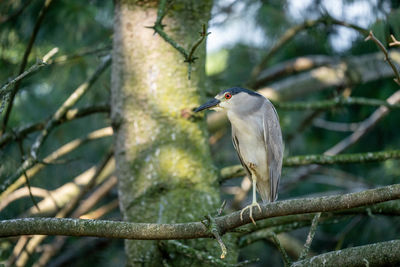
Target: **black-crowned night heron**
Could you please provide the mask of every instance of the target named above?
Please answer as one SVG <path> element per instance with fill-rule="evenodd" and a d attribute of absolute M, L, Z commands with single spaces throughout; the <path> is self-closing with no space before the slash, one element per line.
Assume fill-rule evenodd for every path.
<path fill-rule="evenodd" d="M 249 216 L 253 223 L 255 224 L 252 214 L 253 207 L 257 207 L 261 213 L 261 208 L 256 199 L 256 189 L 257 189 L 264 203 L 275 201 L 277 197 L 277 191 L 281 173 L 284 146 L 283 146 L 281 130 L 277 113 L 271 102 L 263 96 L 253 91 L 244 88 L 234 87 L 223 91 L 216 95 L 215 97 L 196 109 L 195 113 L 206 109 L 210 109 L 218 111 L 226 109 L 228 118 L 232 126 L 232 140 L 240 160 L 248 176 L 251 177 L 253 185 L 253 199 L 251 204 L 242 209 L 240 215 L 242 221 L 243 219 L 243 213 L 247 208 L 250 211 Z"/>

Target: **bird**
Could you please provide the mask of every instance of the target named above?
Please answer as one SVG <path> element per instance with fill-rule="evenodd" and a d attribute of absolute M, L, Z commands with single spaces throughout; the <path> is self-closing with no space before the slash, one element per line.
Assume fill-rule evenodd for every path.
<path fill-rule="evenodd" d="M 209 109 L 217 111 L 221 111 L 225 110 L 228 118 L 231 124 L 232 141 L 240 161 L 247 175 L 252 181 L 252 203 L 243 208 L 240 213 L 240 218 L 243 222 L 243 213 L 248 210 L 251 221 L 256 224 L 253 216 L 253 208 L 258 208 L 259 212 L 262 212 L 261 208 L 257 201 L 256 194 L 256 188 L 260 195 L 263 203 L 273 202 L 277 199 L 279 182 L 281 175 L 284 148 L 281 129 L 277 112 L 272 103 L 266 98 L 257 92 L 247 89 L 239 87 L 233 87 L 220 92 L 216 96 L 194 110 L 194 112 L 198 112 Z"/>

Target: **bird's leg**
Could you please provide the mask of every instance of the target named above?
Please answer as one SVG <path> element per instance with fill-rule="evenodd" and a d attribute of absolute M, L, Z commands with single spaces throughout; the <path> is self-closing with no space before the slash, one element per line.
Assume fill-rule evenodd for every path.
<path fill-rule="evenodd" d="M 243 221 L 243 214 L 246 209 L 249 209 L 249 216 L 254 225 L 256 225 L 256 223 L 252 215 L 252 208 L 257 206 L 261 214 L 262 211 L 260 206 L 257 202 L 256 197 L 256 189 L 257 177 L 255 167 L 256 166 L 252 163 L 249 164 L 249 165 L 251 172 L 252 175 L 253 193 L 252 203 L 241 210 L 240 215 L 241 220 Z"/>

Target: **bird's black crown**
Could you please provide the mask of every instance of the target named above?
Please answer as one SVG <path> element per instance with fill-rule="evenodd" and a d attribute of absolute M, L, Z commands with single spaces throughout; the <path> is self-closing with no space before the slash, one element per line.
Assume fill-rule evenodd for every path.
<path fill-rule="evenodd" d="M 227 92 L 229 92 L 233 95 L 243 92 L 248 94 L 250 95 L 257 96 L 261 96 L 261 95 L 254 91 L 247 89 L 239 87 L 233 87 L 222 91 L 219 95 L 223 95 L 224 94 Z"/>

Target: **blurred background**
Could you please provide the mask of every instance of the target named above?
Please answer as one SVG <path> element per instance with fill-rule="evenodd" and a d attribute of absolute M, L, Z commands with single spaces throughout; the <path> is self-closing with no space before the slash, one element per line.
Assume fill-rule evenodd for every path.
<path fill-rule="evenodd" d="M 239 1 L 215 0 L 209 27 L 210 34 L 207 41 L 206 92 L 210 98 L 221 90 L 234 86 L 242 86 L 268 93 L 278 91 L 270 97 L 277 107 L 285 143 L 285 156 L 312 154 L 322 154 L 353 133 L 379 107 L 368 105 L 349 105 L 315 109 L 294 109 L 279 105 L 287 101 L 309 101 L 329 100 L 350 97 L 361 97 L 385 100 L 400 88 L 393 80 L 393 72 L 384 61 L 384 57 L 373 41 L 365 42 L 366 33 L 354 26 L 370 30 L 388 48 L 391 33 L 400 40 L 400 0 L 309 0 L 305 1 L 285 0 L 260 1 L 256 0 Z M 73 91 L 87 80 L 99 65 L 110 56 L 113 31 L 113 1 L 99 1 L 58 0 L 51 4 L 37 33 L 27 64 L 27 69 L 56 47 L 59 51 L 39 70 L 21 81 L 7 125 L 8 139 L 0 138 L 0 179 L 2 183 L 17 170 L 36 138 L 41 123 L 50 117 Z M 33 197 L 41 208 L 37 210 L 25 187 L 16 190 L 0 203 L 0 220 L 30 216 L 54 216 L 74 197 L 80 194 L 93 202 L 74 216 L 87 218 L 120 219 L 112 164 L 105 158 L 112 144 L 108 106 L 110 95 L 110 69 L 107 68 L 76 107 L 85 113 L 80 117 L 69 119 L 53 129 L 40 152 L 40 159 L 48 157 L 30 180 Z M 279 200 L 354 192 L 389 184 L 399 183 L 400 169 L 398 160 L 388 160 L 380 163 L 329 165 L 312 170 L 305 168 L 284 168 L 280 188 Z M 68 238 L 52 237 L 39 242 L 23 262 L 25 266 L 39 266 L 42 258 L 45 266 L 86 266 L 96 264 L 100 266 L 122 265 L 125 261 L 123 241 L 92 238 Z M 25 52 L 44 2 L 28 0 L 5 0 L 0 2 L 0 81 L 2 85 L 17 75 Z M 372 215 L 346 216 L 319 226 L 310 251 L 315 254 L 338 249 L 394 239 L 400 231 L 400 219 L 389 215 Z M 400 148 L 399 125 L 400 109 L 394 109 L 377 123 L 360 140 L 344 152 L 349 153 L 387 150 Z M 221 168 L 239 163 L 231 142 L 229 125 L 223 122 L 217 127 L 210 127 L 210 142 L 216 167 Z M 281 255 L 272 242 L 263 240 L 241 248 L 240 260 L 261 258 L 251 266 L 283 266 Z M 239 209 L 250 201 L 250 183 L 247 178 L 239 177 L 221 183 L 221 196 L 228 201 L 226 212 Z M 309 226 L 283 233 L 280 237 L 290 256 L 297 255 L 307 235 Z M 0 240 L 0 263 L 10 259 L 15 262 L 26 241 L 17 238 Z M 105 162 L 110 171 L 90 184 L 91 171 L 100 162 Z M 270 51 L 289 31 L 300 25 L 304 26 L 289 40 L 279 45 L 275 52 Z M 326 80 L 319 83 L 313 78 L 321 72 L 326 74 Z M 209 112 L 209 123 L 215 125 L 211 120 L 222 120 Z M 44 255 L 49 248 L 55 252 L 45 259 Z M 340 22 L 354 24 L 350 27 L 342 26 Z M 2 105 L 2 121 L 6 111 Z"/>

